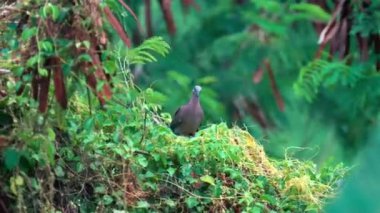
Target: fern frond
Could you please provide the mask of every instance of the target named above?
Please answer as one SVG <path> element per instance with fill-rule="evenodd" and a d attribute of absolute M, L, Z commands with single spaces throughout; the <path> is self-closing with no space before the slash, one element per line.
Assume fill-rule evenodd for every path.
<path fill-rule="evenodd" d="M 135 48 L 126 51 L 125 53 L 125 57 L 128 62 L 129 60 L 129 64 L 143 64 L 157 61 L 157 58 L 153 55 L 155 54 L 162 55 L 160 56 L 165 56 L 169 53 L 170 47 L 168 43 L 164 41 L 162 37 L 153 37 L 146 40 L 139 46 Z"/>
<path fill-rule="evenodd" d="M 356 70 L 346 65 L 344 61 L 330 62 L 323 60 L 318 59 L 311 62 L 302 68 L 300 72 L 299 76 L 293 87 L 296 93 L 297 94 L 304 97 L 309 101 L 312 101 L 318 93 L 321 86 L 326 87 L 332 87 L 336 85 L 349 86 L 354 86 L 357 81 L 362 77 L 360 70 Z"/>

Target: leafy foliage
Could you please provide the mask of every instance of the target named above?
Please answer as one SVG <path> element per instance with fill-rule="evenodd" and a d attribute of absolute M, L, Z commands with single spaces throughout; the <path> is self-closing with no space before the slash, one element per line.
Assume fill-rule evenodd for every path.
<path fill-rule="evenodd" d="M 172 211 L 180 209 L 187 211 L 219 211 L 228 209 L 254 211 L 270 210 L 285 211 L 321 210 L 325 199 L 332 197 L 338 182 L 347 171 L 343 166 L 328 166 L 318 170 L 313 162 L 302 162 L 294 159 L 276 160 L 269 159 L 265 154 L 264 150 L 248 132 L 236 127 L 229 129 L 226 124 L 211 125 L 192 138 L 179 137 L 173 134 L 167 126 L 170 121 L 170 116 L 164 113 L 160 114 L 161 104 L 167 97 L 151 89 L 140 89 L 133 84 L 130 65 L 156 61 L 154 54 L 166 55 L 169 47 L 161 38 L 151 38 L 137 47 L 124 52 L 115 50 L 105 52 L 109 56 L 104 62 L 104 69 L 115 76 L 112 80 L 113 88 L 113 96 L 101 110 L 91 104 L 97 99 L 89 94 L 82 79 L 70 79 L 67 86 L 76 88 L 69 92 L 72 103 L 66 111 L 62 111 L 58 106 L 49 107 L 44 115 L 38 112 L 38 103 L 28 96 L 19 96 L 13 95 L 4 101 L 8 107 L 5 111 L 12 115 L 13 121 L 17 123 L 6 138 L 11 143 L 3 152 L 1 162 L 7 169 L 0 172 L 1 179 L 0 184 L 4 187 L 0 201 L 8 199 L 12 211 L 22 211 L 32 209 L 39 211 L 73 211 L 90 212 L 104 210 L 123 210 L 135 212 L 144 211 Z M 190 81 L 187 77 L 171 71 L 168 75 L 185 87 Z M 200 79 L 204 82 L 214 82 L 212 76 Z M 18 82 L 8 81 L 8 88 L 14 88 Z M 212 92 L 206 89 L 204 94 L 212 96 Z M 109 53 L 120 53 L 117 57 Z"/>
<path fill-rule="evenodd" d="M 114 82 L 117 91 L 105 109 L 92 111 L 87 104 L 87 97 L 84 93 L 76 92 L 73 96 L 74 101 L 72 107 L 63 114 L 63 122 L 59 128 L 53 126 L 58 125 L 53 117 L 47 121 L 45 131 L 38 134 L 32 134 L 32 126 L 17 126 L 10 137 L 19 144 L 10 153 L 13 157 L 20 156 L 23 161 L 11 168 L 12 173 L 2 172 L 2 180 L 9 180 L 9 187 L 4 191 L 9 197 L 14 197 L 15 209 L 38 209 L 67 211 L 68 209 L 92 212 L 100 209 L 109 210 L 124 210 L 132 212 L 147 211 L 172 211 L 180 209 L 187 211 L 214 211 L 229 210 L 262 211 L 267 210 L 288 211 L 320 210 L 327 198 L 331 198 L 340 181 L 348 170 L 341 165 L 327 165 L 318 169 L 313 162 L 303 162 L 290 158 L 283 160 L 274 160 L 267 157 L 262 146 L 247 132 L 237 127 L 230 129 L 223 123 L 209 126 L 201 131 L 193 138 L 179 137 L 173 134 L 167 126 L 170 120 L 170 115 L 157 113 L 159 105 L 149 101 L 157 95 L 149 89 L 140 91 L 131 83 L 127 88 L 122 80 Z M 38 199 L 31 194 L 42 194 L 50 196 Z M 38 178 L 37 174 L 44 175 L 43 179 Z M 125 107 L 122 103 L 128 103 L 129 107 Z M 50 108 L 49 113 L 57 113 Z"/>
<path fill-rule="evenodd" d="M 335 86 L 338 84 L 343 86 L 354 87 L 358 81 L 358 80 L 362 78 L 362 70 L 360 69 L 351 68 L 344 63 L 339 61 L 335 62 L 330 62 L 318 59 L 311 62 L 307 65 L 301 69 L 298 81 L 294 84 L 294 88 L 297 93 L 303 96 L 310 101 L 314 98 L 317 93 L 320 86 L 329 87 Z"/>
<path fill-rule="evenodd" d="M 128 50 L 130 49 L 120 50 L 124 53 L 119 54 L 125 57 L 129 63 L 130 65 L 137 64 L 143 64 L 151 62 L 156 62 L 157 60 L 155 56 L 151 53 L 156 53 L 162 56 L 166 56 L 168 54 L 170 47 L 163 39 L 162 37 L 153 37 L 146 40 L 141 44 L 135 48 Z"/>
<path fill-rule="evenodd" d="M 263 144 L 268 152 L 279 157 L 283 156 L 287 148 L 284 144 L 311 151 L 296 152 L 295 156 L 322 162 L 333 156 L 340 160 L 352 160 L 358 150 L 365 145 L 370 123 L 369 114 L 376 116 L 378 112 L 374 108 L 378 103 L 378 76 L 375 70 L 378 56 L 375 49 L 374 37 L 378 14 L 378 2 L 367 5 L 364 1 L 349 2 L 349 14 L 333 15 L 337 5 L 323 1 L 254 1 L 199 2 L 201 11 L 190 11 L 185 15 L 179 9 L 179 3 L 173 2 L 173 14 L 177 23 L 187 23 L 177 28 L 176 37 L 171 40 L 172 52 L 160 62 L 143 66 L 142 73 L 134 79 L 142 86 L 151 86 L 168 97 L 163 103 L 163 110 L 173 113 L 180 103 L 184 102 L 188 96 L 188 92 L 195 83 L 210 91 L 202 94 L 201 101 L 206 110 L 206 123 L 224 121 L 231 125 L 236 123 L 247 128 L 259 138 L 264 138 Z M 318 47 L 318 36 L 332 19 L 340 21 L 336 26 L 341 26 L 344 21 L 339 19 L 340 15 L 349 21 L 351 28 L 346 28 L 346 34 L 338 33 L 326 43 L 324 47 Z M 256 83 L 255 76 L 265 69 L 264 61 L 269 61 L 277 87 L 277 93 L 273 92 L 271 76 L 264 74 Z M 160 35 L 167 36 L 165 23 L 156 23 L 156 32 Z M 335 148 L 322 152 L 321 144 L 333 144 Z M 277 94 L 283 99 L 284 111 L 277 106 Z M 139 17 L 144 21 L 144 14 L 138 13 Z M 351 42 L 345 44 L 343 37 Z M 363 44 L 368 44 L 366 52 Z M 362 36 L 365 43 L 359 41 Z M 153 16 L 153 20 L 161 17 Z M 309 136 L 305 139 L 305 131 Z"/>
<path fill-rule="evenodd" d="M 179 1 L 138 1 L 130 3 L 136 12 L 145 11 L 144 18 L 138 17 L 121 1 L 104 1 L 95 7 L 71 7 L 64 3 L 36 1 L 36 7 L 27 2 L 17 12 L 31 10 L 31 18 L 20 29 L 14 20 L 22 19 L 22 15 L 10 16 L 13 21 L 0 23 L 0 45 L 5 47 L 0 52 L 0 67 L 12 70 L 13 75 L 0 83 L 0 114 L 2 126 L 0 140 L 1 157 L 0 182 L 0 209 L 8 203 L 12 211 L 24 212 L 30 209 L 37 211 L 79 211 L 83 212 L 122 211 L 138 212 L 153 211 L 220 211 L 227 210 L 258 212 L 267 211 L 292 212 L 321 211 L 326 200 L 334 196 L 347 169 L 325 161 L 333 157 L 340 159 L 343 148 L 348 160 L 366 143 L 367 134 L 378 131 L 372 124 L 379 120 L 378 106 L 380 101 L 379 76 L 375 68 L 379 61 L 377 43 L 378 1 L 366 6 L 366 1 L 353 1 L 349 17 L 346 4 L 343 14 L 333 12 L 332 4 L 312 4 L 305 1 L 284 1 L 266 0 L 205 2 L 181 1 L 187 13 L 181 12 Z M 175 137 L 167 127 L 171 117 L 160 110 L 174 112 L 174 108 L 186 100 L 190 86 L 198 82 L 205 88 L 200 101 L 206 110 L 207 122 L 194 138 Z M 331 44 L 330 53 L 323 52 L 324 48 L 320 47 L 320 57 L 313 59 L 318 46 L 315 31 L 326 21 L 327 26 L 339 26 L 336 32 L 322 43 Z M 61 38 L 62 31 L 50 34 L 45 25 L 52 24 L 56 26 L 77 26 L 79 30 L 72 30 L 74 35 L 81 35 L 83 29 L 91 35 L 83 39 Z M 30 98 L 35 90 L 33 81 L 46 82 L 50 75 L 62 72 L 65 81 L 54 78 L 54 87 L 48 84 L 39 85 L 45 95 L 36 99 Z M 97 78 L 96 84 L 89 83 L 88 74 L 76 75 L 84 70 L 74 66 L 81 63 L 90 64 L 88 72 L 109 75 L 113 79 Z M 142 35 L 139 19 L 146 21 L 146 34 L 151 37 L 153 30 L 164 37 L 154 37 L 141 43 Z M 126 30 L 133 32 L 135 48 L 111 48 L 110 43 L 131 45 Z M 63 90 L 57 88 L 66 88 L 71 102 L 66 111 L 61 110 Z M 356 37 L 360 41 L 336 45 L 333 41 Z M 101 100 L 109 83 L 112 94 L 106 103 Z M 56 91 L 57 103 L 47 101 L 49 92 Z M 236 121 L 245 126 L 255 136 L 231 124 Z M 78 23 L 68 24 L 70 14 L 79 15 Z M 279 96 L 285 103 L 285 111 L 275 104 Z M 314 160 L 319 166 L 310 161 L 295 160 L 292 155 Z M 268 76 L 263 75 L 263 64 L 272 69 Z M 58 64 L 54 55 L 62 60 L 60 66 L 47 66 L 46 63 Z M 170 33 L 172 52 L 163 38 L 168 38 Z M 306 98 L 309 104 L 294 96 L 294 92 Z M 157 56 L 168 56 L 157 63 L 144 64 L 157 61 Z M 129 14 L 133 16 L 136 27 L 130 24 Z M 16 91 L 24 85 L 21 96 L 16 96 Z M 84 50 L 79 54 L 71 54 L 74 49 Z M 97 7 L 105 16 L 93 13 Z M 104 105 L 100 108 L 96 103 L 97 98 Z M 190 5 L 201 10 L 191 12 Z M 9 92 L 3 99 L 3 87 Z M 340 61 L 336 60 L 335 53 L 340 53 Z M 100 20 L 105 20 L 104 26 L 98 25 Z M 350 20 L 350 28 L 343 24 Z M 103 37 L 103 32 L 109 32 L 108 37 Z M 95 97 L 89 92 L 90 87 L 94 91 Z M 24 69 L 33 69 L 31 75 Z M 265 153 L 278 158 L 268 158 Z M 22 55 L 24 48 L 29 55 Z M 42 110 L 37 108 L 46 102 Z M 144 86 L 137 87 L 134 81 Z M 354 180 L 350 185 L 356 187 Z"/>
<path fill-rule="evenodd" d="M 49 88 L 52 80 L 55 99 L 64 110 L 68 107 L 67 82 L 83 74 L 86 79 L 88 87 L 97 95 L 99 100 L 103 105 L 113 95 L 108 81 L 111 76 L 103 70 L 103 59 L 107 57 L 105 49 L 109 40 L 103 26 L 105 22 L 114 28 L 119 37 L 128 48 L 131 44 L 124 30 L 107 5 L 89 1 L 78 2 L 37 1 L 8 5 L 1 8 L 4 13 L 1 17 L 2 21 L 0 27 L 4 29 L 1 35 L 1 41 L 11 40 L 9 43 L 1 43 L 2 48 L 1 59 L 13 65 L 12 70 L 16 75 L 17 87 L 10 90 L 17 90 L 17 95 L 23 95 L 26 87 L 30 88 L 24 95 L 31 95 L 39 104 L 39 111 L 44 114 L 49 106 Z M 150 60 L 155 59 L 150 56 Z"/>
<path fill-rule="evenodd" d="M 370 141 L 369 146 L 364 149 L 360 154 L 357 160 L 357 166 L 356 170 L 350 177 L 346 179 L 344 186 L 339 194 L 339 197 L 335 199 L 335 202 L 330 203 L 326 208 L 326 212 L 331 212 L 344 211 L 348 212 L 361 211 L 366 211 L 370 212 L 378 210 L 380 207 L 378 200 L 372 195 L 380 192 L 380 187 L 377 183 L 377 178 L 380 173 L 380 169 L 377 165 L 379 161 L 377 157 L 377 150 L 379 150 L 379 142 L 380 137 L 378 130 L 377 132 L 373 132 L 370 136 Z M 352 202 L 353 198 L 357 201 Z"/>

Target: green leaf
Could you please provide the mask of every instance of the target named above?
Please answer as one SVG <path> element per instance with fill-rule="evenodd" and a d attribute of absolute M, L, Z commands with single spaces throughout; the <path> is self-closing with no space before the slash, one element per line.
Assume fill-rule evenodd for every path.
<path fill-rule="evenodd" d="M 41 135 L 37 134 L 35 135 L 28 140 L 26 144 L 28 148 L 32 150 L 33 152 L 37 153 L 39 152 L 41 148 L 40 149 L 41 145 L 41 140 L 42 142 L 43 138 Z"/>
<path fill-rule="evenodd" d="M 253 213 L 262 213 L 262 208 L 256 206 L 252 208 L 251 211 Z"/>
<path fill-rule="evenodd" d="M 118 69 L 116 64 L 115 61 L 109 60 L 107 60 L 102 63 L 105 71 L 108 74 L 114 74 L 116 71 Z"/>
<path fill-rule="evenodd" d="M 47 18 L 49 13 L 49 8 L 47 3 L 41 10 L 40 8 L 40 16 L 44 19 L 46 19 Z"/>
<path fill-rule="evenodd" d="M 161 155 L 156 153 L 152 154 L 153 159 L 157 162 L 160 161 L 161 157 Z"/>
<path fill-rule="evenodd" d="M 60 15 L 60 10 L 58 6 L 54 5 L 51 4 L 51 13 L 53 21 L 57 21 Z"/>
<path fill-rule="evenodd" d="M 78 60 L 77 58 L 78 62 L 91 62 L 92 60 L 91 56 L 88 54 L 84 53 L 84 54 L 79 55 Z"/>
<path fill-rule="evenodd" d="M 51 141 L 55 141 L 56 137 L 54 130 L 52 128 L 48 128 L 47 130 L 48 134 L 48 140 Z"/>
<path fill-rule="evenodd" d="M 152 62 L 157 61 L 156 57 L 152 54 L 154 53 L 161 54 L 159 55 L 165 56 L 169 52 L 170 46 L 160 37 L 153 37 L 146 40 L 139 46 L 133 49 L 127 51 L 125 54 L 130 64 L 144 64 L 148 62 Z"/>
<path fill-rule="evenodd" d="M 156 104 L 161 104 L 165 103 L 165 102 L 167 99 L 167 97 L 163 94 L 159 92 L 155 91 L 150 88 L 148 88 L 145 93 L 146 94 L 146 98 L 149 103 Z"/>
<path fill-rule="evenodd" d="M 19 175 L 17 175 L 15 179 L 15 183 L 17 186 L 21 186 L 24 185 L 24 179 Z"/>
<path fill-rule="evenodd" d="M 190 78 L 176 71 L 169 71 L 167 74 L 170 79 L 174 80 L 180 85 L 181 85 L 182 88 L 186 88 L 190 84 L 191 80 Z"/>
<path fill-rule="evenodd" d="M 94 123 L 94 118 L 92 117 L 88 119 L 87 119 L 84 124 L 84 129 L 87 131 L 91 131 L 93 127 Z"/>
<path fill-rule="evenodd" d="M 20 187 L 24 185 L 24 181 L 22 177 L 23 176 L 18 175 L 16 176 L 14 176 L 10 178 L 10 188 L 11 192 L 15 195 L 18 195 L 18 189 L 20 189 Z"/>
<path fill-rule="evenodd" d="M 45 139 L 44 144 L 43 142 L 43 147 L 41 147 L 43 152 L 46 153 L 48 159 L 50 163 L 50 164 L 54 164 L 55 156 L 54 158 L 55 152 L 55 146 L 54 141 L 52 142 Z"/>
<path fill-rule="evenodd" d="M 118 130 L 113 133 L 113 137 L 112 138 L 115 143 L 118 143 L 120 138 L 120 134 Z"/>
<path fill-rule="evenodd" d="M 44 76 L 44 77 L 48 76 L 48 70 L 44 68 L 39 68 L 38 71 L 39 75 Z"/>
<path fill-rule="evenodd" d="M 87 48 L 85 49 L 89 49 L 91 44 L 90 43 L 88 40 L 85 40 L 81 43 Z"/>
<path fill-rule="evenodd" d="M 192 208 L 198 205 L 199 205 L 199 203 L 197 199 L 193 197 L 188 197 L 185 201 L 188 208 Z"/>
<path fill-rule="evenodd" d="M 173 200 L 169 199 L 166 199 L 165 201 L 166 202 L 164 203 L 170 207 L 175 207 L 176 205 L 176 204 Z"/>
<path fill-rule="evenodd" d="M 106 192 L 105 186 L 104 185 L 100 185 L 100 186 L 95 187 L 95 193 L 97 193 L 102 194 Z"/>
<path fill-rule="evenodd" d="M 220 197 L 223 193 L 223 187 L 221 182 L 219 182 L 219 184 L 218 182 L 214 188 L 213 186 L 212 192 L 214 197 Z"/>
<path fill-rule="evenodd" d="M 78 173 L 83 171 L 85 168 L 83 164 L 84 163 L 78 162 L 76 164 L 76 168 L 75 169 Z"/>
<path fill-rule="evenodd" d="M 281 11 L 282 7 L 283 7 L 280 2 L 277 2 L 277 0 L 251 0 L 251 2 L 255 4 L 258 8 L 261 8 L 273 13 L 280 11 Z"/>
<path fill-rule="evenodd" d="M 40 186 L 39 180 L 38 182 L 36 178 L 31 178 L 30 181 L 31 179 L 31 184 L 32 188 L 36 190 L 40 190 L 41 188 L 41 184 Z"/>
<path fill-rule="evenodd" d="M 96 87 L 96 91 L 101 91 L 102 90 L 104 85 L 105 85 L 106 82 L 104 81 L 98 81 Z"/>
<path fill-rule="evenodd" d="M 212 177 L 208 175 L 205 175 L 201 177 L 200 178 L 201 181 L 209 184 L 214 186 L 215 184 L 215 179 Z"/>
<path fill-rule="evenodd" d="M 175 168 L 171 167 L 167 169 L 168 172 L 170 176 L 173 176 L 176 170 Z"/>
<path fill-rule="evenodd" d="M 58 165 L 59 166 L 56 166 L 54 170 L 57 177 L 64 177 L 65 173 L 66 172 L 64 172 L 62 167 Z"/>
<path fill-rule="evenodd" d="M 4 151 L 3 156 L 4 154 L 4 159 L 5 167 L 10 170 L 14 169 L 19 163 L 20 159 L 20 155 L 21 156 L 19 151 L 15 149 L 11 148 L 8 148 Z"/>
<path fill-rule="evenodd" d="M 213 76 L 206 76 L 198 80 L 198 83 L 204 85 L 215 83 L 218 81 L 217 77 Z"/>
<path fill-rule="evenodd" d="M 310 17 L 316 20 L 328 22 L 331 18 L 331 17 L 332 16 L 319 6 L 315 4 L 307 3 L 297 3 L 299 4 L 294 4 L 290 5 L 290 9 L 293 10 L 305 13 L 306 14 Z"/>
<path fill-rule="evenodd" d="M 113 202 L 113 198 L 112 197 L 108 195 L 104 195 L 103 197 L 103 201 L 104 205 L 109 205 Z"/>
<path fill-rule="evenodd" d="M 137 203 L 137 207 L 140 208 L 149 208 L 150 206 L 150 204 L 146 201 L 138 201 Z"/>
<path fill-rule="evenodd" d="M 46 19 L 50 14 L 53 21 L 57 21 L 60 15 L 60 11 L 59 7 L 49 2 L 50 3 L 45 4 L 45 5 L 42 9 L 41 13 L 41 17 L 45 19 Z"/>
<path fill-rule="evenodd" d="M 53 53 L 54 49 L 53 43 L 51 41 L 45 40 L 44 41 L 40 41 L 39 43 L 42 51 L 43 51 L 47 53 Z"/>
<path fill-rule="evenodd" d="M 181 170 L 182 175 L 187 176 L 189 176 L 191 173 L 191 168 L 192 168 L 191 164 L 187 164 L 189 163 L 182 165 Z"/>
<path fill-rule="evenodd" d="M 261 197 L 262 199 L 266 201 L 270 204 L 272 205 L 276 205 L 276 198 L 274 196 L 267 194 L 263 194 Z"/>
<path fill-rule="evenodd" d="M 13 49 L 17 49 L 19 47 L 19 43 L 18 40 L 14 39 L 12 39 L 8 41 L 8 46 Z"/>
<path fill-rule="evenodd" d="M 40 59 L 40 55 L 38 54 L 35 55 L 31 57 L 27 60 L 26 65 L 28 67 L 32 67 L 37 64 Z"/>
<path fill-rule="evenodd" d="M 278 23 L 274 21 L 266 19 L 260 18 L 262 17 L 258 17 L 252 22 L 254 22 L 264 30 L 264 31 L 275 34 L 278 36 L 285 36 L 287 33 L 288 28 L 281 23 Z"/>
<path fill-rule="evenodd" d="M 31 38 L 37 34 L 38 30 L 38 28 L 36 27 L 33 27 L 29 28 L 25 28 L 22 33 L 21 38 L 23 41 L 27 41 L 31 39 Z"/>
<path fill-rule="evenodd" d="M 141 155 L 140 154 L 137 158 L 137 161 L 139 164 L 140 165 L 143 167 L 147 167 L 148 163 L 147 159 L 143 156 Z"/>

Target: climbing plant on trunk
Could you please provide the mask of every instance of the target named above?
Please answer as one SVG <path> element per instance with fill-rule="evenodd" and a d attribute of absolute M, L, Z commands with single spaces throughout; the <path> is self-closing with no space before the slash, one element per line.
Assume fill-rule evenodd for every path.
<path fill-rule="evenodd" d="M 103 53 L 109 41 L 104 25 L 112 26 L 127 48 L 131 47 L 131 43 L 127 34 L 108 6 L 97 0 L 74 1 L 30 1 L 26 3 L 15 3 L 3 8 L 1 27 L 3 31 L 1 36 L 8 39 L 8 43 L 3 45 L 2 58 L 8 59 L 11 68 L 17 75 L 17 95 L 28 93 L 39 103 L 38 109 L 42 114 L 48 110 L 49 102 L 49 88 L 53 84 L 55 99 L 63 109 L 67 109 L 68 103 L 67 84 L 68 78 L 75 78 L 81 75 L 85 76 L 88 87 L 95 93 L 102 106 L 112 97 L 112 89 L 109 81 L 111 75 L 104 67 L 104 63 L 110 56 Z"/>

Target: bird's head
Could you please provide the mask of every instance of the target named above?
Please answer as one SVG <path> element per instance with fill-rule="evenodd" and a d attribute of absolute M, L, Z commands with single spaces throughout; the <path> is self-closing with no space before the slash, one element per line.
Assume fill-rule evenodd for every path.
<path fill-rule="evenodd" d="M 202 87 L 198 85 L 196 85 L 193 90 L 193 95 L 197 96 L 198 98 L 199 96 L 199 95 L 202 89 Z"/>

